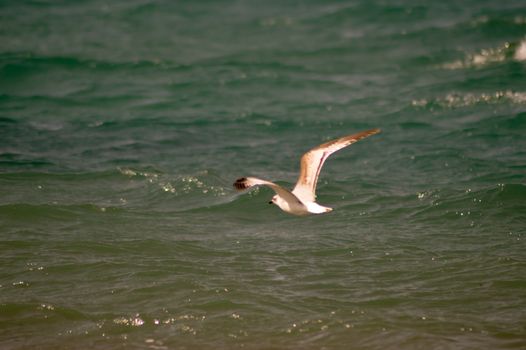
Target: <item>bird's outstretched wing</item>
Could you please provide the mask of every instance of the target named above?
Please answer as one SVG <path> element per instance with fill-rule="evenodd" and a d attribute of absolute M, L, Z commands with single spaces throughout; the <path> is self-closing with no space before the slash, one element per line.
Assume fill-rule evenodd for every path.
<path fill-rule="evenodd" d="M 362 139 L 380 132 L 380 129 L 372 129 L 369 130 L 346 136 L 324 143 L 310 150 L 302 156 L 300 166 L 301 166 L 299 178 L 292 192 L 295 195 L 304 202 L 314 202 L 316 198 L 315 192 L 318 179 L 321 169 L 326 159 L 333 153 Z"/>
<path fill-rule="evenodd" d="M 301 204 L 301 202 L 295 195 L 288 190 L 279 185 L 272 182 L 253 177 L 244 177 L 237 180 L 233 185 L 236 190 L 241 191 L 248 189 L 254 186 L 260 185 L 269 187 L 280 196 L 285 200 L 290 203 L 299 202 L 297 203 Z"/>

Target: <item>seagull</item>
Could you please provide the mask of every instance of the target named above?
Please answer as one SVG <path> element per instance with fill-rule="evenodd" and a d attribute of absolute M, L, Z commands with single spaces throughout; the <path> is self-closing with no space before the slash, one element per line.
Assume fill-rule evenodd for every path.
<path fill-rule="evenodd" d="M 378 133 L 382 130 L 376 128 L 373 129 L 342 137 L 322 144 L 310 150 L 301 157 L 300 168 L 300 174 L 296 184 L 292 192 L 273 182 L 254 177 L 247 177 L 239 178 L 233 185 L 236 190 L 241 191 L 248 189 L 254 186 L 266 186 L 272 189 L 276 193 L 268 204 L 274 204 L 284 211 L 291 214 L 301 216 L 327 213 L 333 210 L 332 208 L 323 206 L 316 202 L 316 196 L 315 192 L 318 179 L 321 169 L 326 159 L 333 153 L 362 139 Z"/>

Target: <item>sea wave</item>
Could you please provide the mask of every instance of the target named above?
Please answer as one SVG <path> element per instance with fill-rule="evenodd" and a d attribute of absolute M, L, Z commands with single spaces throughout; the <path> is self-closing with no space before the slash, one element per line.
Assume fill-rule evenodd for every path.
<path fill-rule="evenodd" d="M 466 53 L 465 58 L 444 64 L 441 67 L 448 70 L 454 70 L 472 68 L 481 68 L 488 65 L 510 61 L 522 61 L 526 60 L 526 39 L 518 42 L 505 42 L 500 46 L 492 48 L 486 48 L 474 53 Z"/>
<path fill-rule="evenodd" d="M 0 183 L 1 187 L 11 186 L 12 190 L 0 199 L 0 215 L 14 219 L 21 219 L 25 217 L 66 219 L 81 215 L 110 214 L 119 214 L 147 210 L 153 212 L 178 212 L 198 208 L 204 208 L 228 202 L 233 192 L 230 188 L 230 183 L 214 172 L 206 170 L 185 174 L 173 174 L 150 168 L 119 167 L 115 170 L 95 172 L 71 173 L 51 173 L 29 172 L 5 173 L 0 175 Z"/>
<path fill-rule="evenodd" d="M 442 97 L 431 99 L 416 99 L 411 102 L 411 105 L 415 107 L 430 107 L 437 106 L 443 108 L 459 108 L 477 105 L 492 104 L 507 104 L 512 103 L 521 105 L 526 104 L 526 92 L 505 90 L 503 91 L 498 91 L 491 93 L 482 93 L 478 94 L 474 93 L 450 93 Z"/>
<path fill-rule="evenodd" d="M 72 55 L 48 55 L 37 52 L 25 51 L 27 52 L 6 52 L 0 53 L 0 72 L 10 77 L 14 74 L 25 74 L 40 68 L 44 68 L 57 67 L 65 69 L 82 69 L 106 71 L 110 71 L 123 70 L 128 71 L 134 69 L 152 68 L 159 69 L 181 69 L 185 70 L 188 66 L 166 59 L 162 60 L 158 59 L 146 60 L 148 59 L 120 60 L 99 59 Z"/>
<path fill-rule="evenodd" d="M 221 181 L 215 174 L 205 170 L 199 172 L 191 175 L 178 175 L 174 176 L 158 172 L 146 171 L 126 167 L 118 168 L 119 173 L 129 178 L 134 179 L 143 180 L 156 187 L 160 190 L 178 196 L 193 194 L 197 194 L 209 195 L 218 197 L 225 196 L 227 192 L 224 186 L 220 185 Z"/>
<path fill-rule="evenodd" d="M 8 204 L 0 205 L 0 216 L 2 216 L 6 219 L 17 221 L 18 220 L 36 220 L 40 219 L 49 220 L 66 220 L 82 216 L 85 214 L 92 214 L 121 211 L 121 209 L 117 207 L 111 207 L 101 206 L 89 203 L 83 204 L 40 204 L 18 203 Z"/>
<path fill-rule="evenodd" d="M 416 194 L 418 201 L 422 203 L 422 206 L 416 207 L 409 213 L 409 217 L 420 222 L 437 222 L 437 220 L 446 220 L 451 224 L 453 220 L 459 220 L 465 223 L 467 227 L 480 227 L 483 223 L 497 220 L 503 224 L 510 224 L 509 229 L 515 229 L 517 223 L 526 218 L 524 214 L 526 207 L 526 185 L 518 183 L 500 183 L 493 186 L 476 189 L 468 188 L 462 191 L 442 190 L 423 191 Z"/>
<path fill-rule="evenodd" d="M 515 50 L 514 57 L 515 60 L 520 61 L 526 61 L 526 39 L 525 39 L 521 41 Z"/>

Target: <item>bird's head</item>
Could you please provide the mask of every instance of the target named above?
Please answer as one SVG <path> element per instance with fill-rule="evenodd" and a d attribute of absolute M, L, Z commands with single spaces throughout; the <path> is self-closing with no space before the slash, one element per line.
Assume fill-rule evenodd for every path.
<path fill-rule="evenodd" d="M 274 195 L 270 201 L 269 200 L 269 204 L 277 204 L 278 196 L 279 195 Z"/>

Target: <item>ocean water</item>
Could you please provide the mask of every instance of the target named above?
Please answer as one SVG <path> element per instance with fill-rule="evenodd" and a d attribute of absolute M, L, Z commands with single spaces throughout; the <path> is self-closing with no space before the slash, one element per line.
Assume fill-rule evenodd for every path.
<path fill-rule="evenodd" d="M 2 1 L 0 11 L 0 349 L 526 349 L 526 4 L 522 1 L 264 1 L 30 1 Z M 325 216 L 293 217 L 266 203 L 274 193 L 266 188 L 239 194 L 231 186 L 238 176 L 258 176 L 292 187 L 296 180 L 301 153 L 329 139 L 376 127 L 383 131 L 335 154 L 325 164 L 318 187 L 318 201 L 335 209 Z"/>

